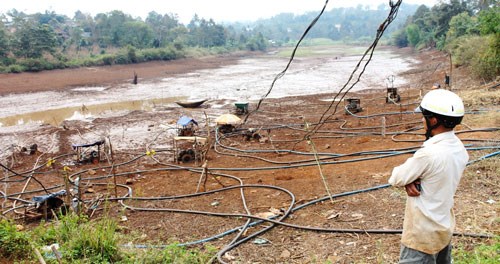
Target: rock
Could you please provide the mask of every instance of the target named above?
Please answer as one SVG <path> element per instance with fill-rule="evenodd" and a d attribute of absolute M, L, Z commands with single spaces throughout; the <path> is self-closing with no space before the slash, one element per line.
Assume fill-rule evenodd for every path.
<path fill-rule="evenodd" d="M 283 259 L 289 259 L 291 256 L 290 250 L 289 252 L 286 248 L 285 251 L 284 249 L 280 255 L 280 258 Z"/>
<path fill-rule="evenodd" d="M 269 138 L 267 137 L 261 137 L 259 140 L 260 143 L 265 143 L 269 142 Z"/>

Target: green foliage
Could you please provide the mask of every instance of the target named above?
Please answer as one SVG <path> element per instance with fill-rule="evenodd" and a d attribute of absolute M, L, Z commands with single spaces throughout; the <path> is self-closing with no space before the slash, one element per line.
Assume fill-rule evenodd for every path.
<path fill-rule="evenodd" d="M 31 252 L 30 243 L 30 238 L 28 234 L 17 230 L 16 225 L 9 221 L 2 219 L 0 222 L 0 256 L 4 258 L 13 258 L 28 257 L 30 256 L 29 252 Z"/>
<path fill-rule="evenodd" d="M 42 225 L 32 231 L 35 241 L 39 245 L 48 245 L 56 243 L 59 244 L 60 249 L 63 259 L 69 263 L 81 262 L 82 263 L 111 263 L 119 260 L 123 257 L 118 248 L 118 240 L 116 230 L 116 222 L 108 218 L 105 218 L 98 221 L 91 222 L 86 217 L 82 217 L 75 214 L 70 214 L 60 217 L 59 223 L 46 226 Z"/>
<path fill-rule="evenodd" d="M 136 50 L 133 46 L 129 45 L 126 48 L 127 58 L 128 56 L 128 61 L 132 63 L 136 63 L 138 62 L 138 58 L 137 55 Z"/>
<path fill-rule="evenodd" d="M 478 20 L 479 24 L 478 26 L 480 31 L 482 35 L 493 34 L 500 34 L 500 6 L 496 6 L 496 7 L 490 9 L 484 10 L 479 13 Z"/>
<path fill-rule="evenodd" d="M 8 46 L 9 46 L 7 33 L 2 25 L 0 23 L 0 58 L 5 57 L 8 53 L 9 49 Z"/>
<path fill-rule="evenodd" d="M 23 66 L 16 64 L 12 64 L 7 67 L 7 73 L 20 73 L 25 71 L 25 68 Z"/>
<path fill-rule="evenodd" d="M 406 32 L 408 41 L 410 45 L 414 47 L 418 45 L 420 43 L 421 39 L 420 34 L 421 36 L 419 27 L 415 24 L 411 24 L 406 27 Z"/>
<path fill-rule="evenodd" d="M 261 33 L 258 33 L 258 34 L 249 39 L 246 44 L 247 49 L 251 51 L 265 51 L 267 47 L 267 42 L 264 37 Z"/>
<path fill-rule="evenodd" d="M 126 53 L 122 51 L 118 53 L 117 53 L 115 57 L 115 63 L 118 64 L 128 64 L 132 61 L 129 60 L 129 55 Z"/>
<path fill-rule="evenodd" d="M 486 43 L 484 42 L 484 38 L 479 36 L 462 36 L 453 41 L 447 45 L 446 50 L 452 54 L 453 60 L 453 64 L 456 66 L 470 66 L 473 60 L 477 59 L 477 51 L 480 50 L 486 49 L 487 47 Z"/>
<path fill-rule="evenodd" d="M 486 244 L 480 244 L 476 246 L 470 250 L 466 250 L 462 245 L 458 245 L 456 250 L 455 248 L 453 253 L 454 257 L 454 263 L 461 264 L 473 264 L 477 263 L 486 264 L 494 264 L 499 263 L 499 259 L 500 245 L 499 237 L 496 237 L 494 243 L 490 245 Z"/>
<path fill-rule="evenodd" d="M 392 36 L 391 43 L 396 46 L 401 48 L 403 47 L 407 47 L 408 45 L 408 41 L 407 34 L 405 29 L 401 29 L 392 34 Z"/>
<path fill-rule="evenodd" d="M 103 62 L 103 65 L 112 65 L 114 62 L 115 57 L 114 55 L 104 54 L 101 58 Z"/>
<path fill-rule="evenodd" d="M 65 236 L 69 235 L 70 239 L 64 241 L 62 245 L 67 250 L 63 251 L 66 252 L 69 258 L 78 260 L 79 259 L 87 259 L 92 263 L 101 263 L 104 261 L 112 262 L 120 259 L 120 255 L 118 250 L 117 239 L 115 235 L 117 225 L 115 221 L 106 218 L 96 222 L 84 222 L 79 224 L 78 227 L 69 230 L 65 230 Z"/>
<path fill-rule="evenodd" d="M 211 257 L 216 251 L 213 247 L 208 248 L 208 254 L 202 254 L 197 250 L 188 250 L 175 244 L 170 245 L 162 251 L 163 258 L 162 261 L 166 263 L 207 263 Z"/>
<path fill-rule="evenodd" d="M 486 35 L 485 40 L 488 46 L 482 50 L 478 50 L 478 55 L 477 59 L 473 60 L 471 65 L 472 71 L 477 77 L 482 78 L 486 80 L 493 80 L 500 75 L 500 33 L 496 34 L 487 36 Z"/>
<path fill-rule="evenodd" d="M 42 223 L 31 231 L 18 231 L 15 224 L 6 220 L 0 220 L 0 257 L 9 260 L 22 261 L 30 261 L 33 257 L 31 246 L 39 248 L 58 243 L 63 263 L 121 263 L 125 264 L 140 263 L 190 263 L 194 264 L 208 263 L 218 250 L 209 245 L 202 249 L 191 249 L 174 244 L 170 244 L 162 250 L 152 249 L 137 251 L 124 249 L 119 247 L 119 234 L 116 221 L 106 217 L 97 221 L 90 221 L 84 216 L 79 216 L 75 214 L 60 216 L 58 222 L 52 223 Z M 55 263 L 55 259 L 51 259 L 44 256 L 49 263 Z M 134 240 L 127 237 L 127 241 Z"/>
<path fill-rule="evenodd" d="M 451 0 L 449 1 L 443 1 L 434 6 L 430 9 L 424 6 L 419 7 L 413 16 L 409 17 L 404 27 L 407 35 L 408 44 L 415 47 L 435 47 L 437 46 L 444 47 L 446 35 L 450 26 L 450 22 L 454 16 L 463 13 L 468 14 L 472 12 L 468 7 L 467 2 L 462 0 Z M 399 35 L 393 36 L 394 43 L 400 43 L 400 45 L 404 43 L 400 31 L 395 33 Z M 459 24 L 455 23 L 455 27 Z M 457 32 L 458 35 L 461 32 Z"/>
<path fill-rule="evenodd" d="M 25 69 L 25 71 L 33 72 L 37 72 L 45 70 L 50 70 L 54 69 L 53 64 L 48 61 L 47 60 L 42 58 L 36 59 L 32 59 L 28 58 L 28 59 L 21 60 L 17 63 L 20 65 Z"/>
<path fill-rule="evenodd" d="M 156 250 L 149 250 L 137 259 L 145 264 L 164 263 L 179 263 L 200 264 L 209 263 L 209 261 L 215 254 L 217 250 L 213 247 L 207 246 L 204 251 L 196 249 L 190 249 L 183 247 L 179 246 L 176 244 L 171 244 L 164 249 L 160 251 Z"/>
<path fill-rule="evenodd" d="M 37 24 L 33 22 L 28 20 L 20 24 L 14 34 L 11 45 L 11 49 L 16 56 L 27 58 L 41 58 L 44 52 L 54 53 L 57 44 L 58 46 L 57 38 L 53 29 L 49 25 L 43 24 Z"/>
<path fill-rule="evenodd" d="M 451 40 L 464 35 L 476 34 L 478 33 L 477 26 L 477 18 L 469 16 L 468 12 L 464 12 L 452 17 L 449 23 L 450 28 L 447 33 L 447 40 Z"/>
<path fill-rule="evenodd" d="M 500 34 L 494 35 L 493 34 L 488 36 L 464 36 L 460 37 L 448 44 L 446 49 L 453 55 L 453 61 L 456 66 L 469 66 L 472 72 L 476 77 L 485 79 L 486 80 L 494 80 L 500 73 Z"/>
<path fill-rule="evenodd" d="M 124 24 L 122 29 L 121 35 L 118 42 L 119 46 L 132 46 L 138 48 L 146 48 L 151 46 L 153 42 L 153 30 L 145 23 L 141 21 L 129 21 Z"/>
<path fill-rule="evenodd" d="M 445 35 L 448 31 L 449 27 L 449 23 L 453 17 L 461 13 L 466 12 L 472 12 L 467 5 L 467 1 L 461 0 L 451 0 L 448 2 L 441 2 L 433 7 L 431 11 L 432 28 L 435 33 L 434 37 L 438 38 Z"/>

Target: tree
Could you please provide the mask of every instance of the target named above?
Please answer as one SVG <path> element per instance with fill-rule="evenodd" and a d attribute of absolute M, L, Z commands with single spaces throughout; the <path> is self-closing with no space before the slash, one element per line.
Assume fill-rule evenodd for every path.
<path fill-rule="evenodd" d="M 411 24 L 406 27 L 406 31 L 408 42 L 411 46 L 415 47 L 420 43 L 421 39 L 421 35 L 419 27 L 415 24 Z"/>
<path fill-rule="evenodd" d="M 31 20 L 28 20 L 18 25 L 17 29 L 14 34 L 12 43 L 11 48 L 16 56 L 27 58 L 38 58 L 42 57 L 43 53 L 46 52 L 53 53 L 58 44 L 56 34 L 50 26 L 46 24 L 41 25 Z"/>
<path fill-rule="evenodd" d="M 408 45 L 408 41 L 407 34 L 404 28 L 397 31 L 392 34 L 392 43 L 398 47 L 402 48 L 403 47 L 407 47 Z"/>
<path fill-rule="evenodd" d="M 145 20 L 146 24 L 150 26 L 154 33 L 154 47 L 164 47 L 167 43 L 172 42 L 177 39 L 179 30 L 178 27 L 184 27 L 178 20 L 177 15 L 171 14 L 167 14 L 161 15 L 153 11 L 148 14 L 148 16 Z"/>
<path fill-rule="evenodd" d="M 500 34 L 500 7 L 498 6 L 487 10 L 484 10 L 479 13 L 478 20 L 478 25 L 480 32 L 483 35 L 494 34 Z"/>
<path fill-rule="evenodd" d="M 9 46 L 7 33 L 4 28 L 3 24 L 0 21 L 0 58 L 5 58 L 7 55 L 9 51 Z"/>
<path fill-rule="evenodd" d="M 220 46 L 225 45 L 226 41 L 226 35 L 224 27 L 215 23 L 212 19 L 206 20 L 204 18 L 200 19 L 196 14 L 188 25 L 189 35 L 189 39 L 188 43 L 193 46 L 209 47 Z"/>
<path fill-rule="evenodd" d="M 91 46 L 96 40 L 97 42 L 96 36 L 97 38 L 98 33 L 96 33 L 96 24 L 93 18 L 89 14 L 85 14 L 80 11 L 76 11 L 73 20 L 76 24 L 76 26 L 72 28 L 71 32 L 71 36 L 73 43 L 75 43 L 78 49 L 83 46 Z"/>
<path fill-rule="evenodd" d="M 427 31 L 429 30 L 430 22 L 431 11 L 430 10 L 426 5 L 420 5 L 415 12 L 413 16 L 410 17 L 410 23 L 412 23 L 416 25 L 423 31 Z"/>
<path fill-rule="evenodd" d="M 477 26 L 477 18 L 469 16 L 469 15 L 466 11 L 455 16 L 450 20 L 449 25 L 449 29 L 447 33 L 447 41 L 450 41 L 461 36 L 465 35 L 474 34 L 478 33 Z"/>
<path fill-rule="evenodd" d="M 103 47 L 110 45 L 117 47 L 121 47 L 123 43 L 122 38 L 125 30 L 124 26 L 126 22 L 134 21 L 130 15 L 126 15 L 121 11 L 115 10 L 105 14 L 101 13 L 96 15 L 95 19 L 96 25 L 96 30 L 97 40 L 100 46 Z"/>
<path fill-rule="evenodd" d="M 452 18 L 457 15 L 464 12 L 471 13 L 471 9 L 468 8 L 468 2 L 461 0 L 450 0 L 450 3 L 442 3 L 434 6 L 431 10 L 431 15 L 430 20 L 431 18 L 432 23 L 431 27 L 435 29 L 435 36 L 434 34 L 435 39 L 439 39 L 440 37 L 445 36 L 449 28 L 449 23 Z"/>
<path fill-rule="evenodd" d="M 471 3 L 471 7 L 474 11 L 479 12 L 483 10 L 484 10 L 495 7 L 496 5 L 498 8 L 499 1 L 497 0 L 469 0 Z"/>
<path fill-rule="evenodd" d="M 131 45 L 137 48 L 146 48 L 151 46 L 153 39 L 153 30 L 145 23 L 141 21 L 129 21 L 124 24 L 122 30 L 122 35 L 120 36 L 120 40 L 119 45 L 124 46 Z"/>

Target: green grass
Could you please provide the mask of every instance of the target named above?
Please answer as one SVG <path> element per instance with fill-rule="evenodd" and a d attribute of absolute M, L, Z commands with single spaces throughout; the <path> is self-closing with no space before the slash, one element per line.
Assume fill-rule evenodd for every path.
<path fill-rule="evenodd" d="M 454 263 L 461 264 L 473 264 L 477 263 L 486 264 L 493 264 L 500 263 L 500 237 L 496 237 L 493 244 L 490 245 L 486 244 L 479 244 L 470 249 L 466 249 L 464 245 L 461 244 L 457 245 L 453 252 Z"/>
<path fill-rule="evenodd" d="M 59 221 L 48 223 L 42 223 L 37 227 L 30 230 L 22 231 L 12 221 L 0 220 L 0 259 L 21 263 L 31 263 L 36 259 L 33 247 L 38 249 L 47 263 L 58 263 L 52 252 L 44 252 L 42 248 L 49 245 L 58 244 L 62 259 L 62 263 L 121 263 L 125 264 L 132 263 L 206 263 L 216 254 L 216 249 L 208 245 L 203 249 L 192 249 L 181 247 L 174 243 L 170 244 L 163 249 L 151 248 L 141 250 L 119 246 L 129 241 L 134 241 L 133 237 L 122 235 L 116 221 L 107 217 L 92 222 L 86 217 L 81 217 L 74 214 L 59 217 Z"/>

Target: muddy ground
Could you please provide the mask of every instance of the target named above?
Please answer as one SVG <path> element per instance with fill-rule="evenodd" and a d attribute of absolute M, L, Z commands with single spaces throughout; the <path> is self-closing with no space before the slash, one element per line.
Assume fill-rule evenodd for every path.
<path fill-rule="evenodd" d="M 51 192 L 64 189 L 62 178 L 64 166 L 70 167 L 70 179 L 82 178 L 82 199 L 86 201 L 87 212 L 93 219 L 108 214 L 118 220 L 123 233 L 132 234 L 134 241 L 123 241 L 129 245 L 163 245 L 174 242 L 187 243 L 212 237 L 245 224 L 247 213 L 264 218 L 274 215 L 279 217 L 291 207 L 297 209 L 284 220 L 295 227 L 278 226 L 255 237 L 251 235 L 271 225 L 267 223 L 248 228 L 242 235 L 250 239 L 224 254 L 224 261 L 237 263 L 394 263 L 398 260 L 400 234 L 372 234 L 369 230 L 392 232 L 402 228 L 406 194 L 400 189 L 384 187 L 392 169 L 412 154 L 404 151 L 417 148 L 423 141 L 420 116 L 406 112 L 415 108 L 421 94 L 426 92 L 434 82 L 442 82 L 444 75 L 450 72 L 447 56 L 433 51 L 416 54 L 401 50 L 418 61 L 400 77 L 409 80 L 410 86 L 399 89 L 401 102 L 387 104 L 385 89 L 376 88 L 347 94 L 345 98 L 361 98 L 362 110 L 354 116 L 345 114 L 343 102 L 330 100 L 336 95 L 324 94 L 265 100 L 256 113 L 256 102 L 250 102 L 248 122 L 237 127 L 237 132 L 218 136 L 219 143 L 214 146 L 215 138 L 213 112 L 233 112 L 235 107 L 220 100 L 210 100 L 198 108 L 157 108 L 152 111 L 135 111 L 119 116 L 96 118 L 92 122 L 77 120 L 64 122 L 59 126 L 47 125 L 13 133 L 4 132 L 1 137 L 12 142 L 13 154 L 1 161 L 15 172 L 24 172 L 37 168 L 36 178 L 45 188 L 54 187 Z M 105 67 L 90 73 L 89 69 L 75 69 L 32 74 L 2 75 L 2 94 L 58 89 L 80 86 L 130 82 L 130 68 L 144 67 L 142 78 L 158 78 L 176 71 L 180 73 L 235 63 L 240 57 L 227 56 L 222 58 L 188 59 L 168 63 L 158 62 L 128 66 Z M 486 166 L 479 162 L 468 168 L 459 188 L 456 199 L 457 233 L 499 235 L 498 156 Z M 493 150 L 469 150 L 471 160 L 498 150 L 499 131 L 475 131 L 480 128 L 499 128 L 498 90 L 473 80 L 467 72 L 453 68 L 453 90 L 467 98 L 483 93 L 488 95 L 480 100 L 464 99 L 469 110 L 486 110 L 466 117 L 463 125 L 457 128 L 464 143 L 477 147 L 496 146 Z M 177 131 L 174 117 L 182 114 L 196 116 L 199 124 L 197 135 L 210 137 L 204 174 L 201 161 L 176 162 L 172 144 Z M 99 163 L 75 163 L 75 153 L 70 144 L 79 138 L 88 138 L 109 139 Z M 28 200 L 35 194 L 42 194 L 41 185 L 32 180 L 26 186 L 24 182 L 4 184 L 1 191 Z M 124 200 L 123 204 L 98 202 L 98 198 L 127 196 L 128 189 L 136 197 L 176 197 L 171 199 Z M 494 243 L 492 239 L 455 236 L 452 243 L 469 249 L 477 243 Z M 206 242 L 222 250 L 235 237 L 235 232 Z M 349 195 L 322 200 L 303 208 L 297 207 L 331 194 L 335 195 L 344 193 Z M 6 213 L 6 217 L 17 218 L 23 224 L 24 210 Z M 39 142 L 38 151 L 32 155 L 20 149 Z M 14 204 L 11 200 L 2 202 L 3 211 L 10 209 Z M 243 188 L 219 189 L 240 184 L 251 185 Z M 316 227 L 328 231 L 310 231 L 300 227 Z M 382 187 L 376 190 L 359 193 L 355 191 L 374 187 Z M 340 232 L 344 229 L 368 230 L 362 232 Z M 44 166 L 50 159 L 56 159 L 51 167 Z M 123 210 L 125 204 L 135 210 Z M 317 121 L 328 119 L 318 127 Z M 244 190 L 245 207 L 240 190 Z M 200 214 L 190 214 L 185 211 L 196 211 Z M 325 163 L 317 166 L 318 158 Z M 113 144 L 120 145 L 113 152 Z M 246 133 L 250 127 L 255 133 Z M 114 188 L 114 179 L 120 186 Z M 141 140 L 146 133 L 148 140 Z"/>

